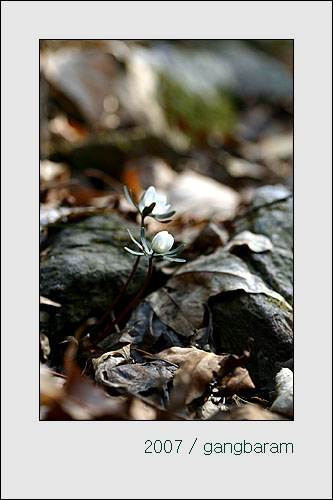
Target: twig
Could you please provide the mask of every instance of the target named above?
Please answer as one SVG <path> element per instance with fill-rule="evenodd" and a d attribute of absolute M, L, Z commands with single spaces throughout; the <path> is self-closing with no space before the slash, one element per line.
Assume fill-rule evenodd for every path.
<path fill-rule="evenodd" d="M 67 376 L 57 372 L 52 371 L 48 372 L 52 375 L 60 377 L 65 379 L 69 379 L 68 378 Z"/>

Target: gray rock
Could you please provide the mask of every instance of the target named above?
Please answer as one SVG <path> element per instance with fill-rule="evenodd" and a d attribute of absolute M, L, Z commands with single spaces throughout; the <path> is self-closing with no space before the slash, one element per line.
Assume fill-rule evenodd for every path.
<path fill-rule="evenodd" d="M 281 302 L 262 294 L 248 294 L 238 291 L 219 295 L 210 301 L 213 316 L 214 338 L 219 351 L 234 352 L 247 346 L 249 337 L 253 339 L 252 351 L 247 367 L 256 386 L 274 389 L 274 377 L 283 363 L 293 357 L 293 320 L 292 311 Z M 253 252 L 246 246 L 234 248 L 232 251 L 244 260 L 253 274 L 257 274 L 269 287 L 284 297 L 290 305 L 293 301 L 293 198 L 288 190 L 279 186 L 265 186 L 257 190 L 252 204 L 244 216 L 237 218 L 234 225 L 236 235 L 246 230 L 267 236 L 273 242 L 273 247 L 270 251 L 259 253 Z"/>
<path fill-rule="evenodd" d="M 60 229 L 49 229 L 49 235 L 47 244 L 51 246 L 51 251 L 41 258 L 40 275 L 40 291 L 41 295 L 61 304 L 61 308 L 47 308 L 48 316 L 47 321 L 40 326 L 52 336 L 66 327 L 66 335 L 73 335 L 75 326 L 86 318 L 95 315 L 102 315 L 128 278 L 135 261 L 135 257 L 130 255 L 122 248 L 131 242 L 125 229 L 128 226 L 135 236 L 139 234 L 137 226 L 114 214 L 96 215 L 71 223 L 71 227 Z M 134 295 L 145 279 L 147 264 L 146 259 L 141 259 L 138 269 L 124 297 L 124 301 Z"/>
<path fill-rule="evenodd" d="M 249 346 L 251 347 L 251 354 L 246 366 L 256 387 L 274 389 L 274 377 L 280 368 L 279 362 L 288 360 L 293 354 L 293 330 L 292 315 L 289 310 L 284 308 L 281 303 L 272 298 L 262 294 L 247 294 L 241 291 L 223 293 L 210 301 L 213 319 L 213 329 L 217 352 L 232 352 L 236 353 Z"/>
<path fill-rule="evenodd" d="M 293 198 L 289 190 L 281 186 L 264 186 L 256 190 L 254 199 L 246 214 L 242 217 L 236 220 L 234 226 L 236 235 L 245 230 L 249 230 L 257 234 L 262 234 L 268 237 L 272 242 L 274 247 L 270 252 L 258 253 L 252 252 L 243 247 L 242 251 L 234 251 L 244 259 L 254 273 L 258 274 L 266 283 L 271 288 L 282 295 L 289 303 L 293 303 Z"/>
<path fill-rule="evenodd" d="M 191 92 L 198 94 L 210 95 L 221 89 L 243 99 L 253 97 L 264 99 L 271 102 L 292 101 L 292 77 L 283 65 L 276 60 L 242 41 L 230 40 L 219 41 L 209 41 L 205 48 L 203 43 L 196 47 L 192 46 L 190 50 L 182 47 L 177 47 L 165 41 L 155 43 L 147 48 L 141 47 L 133 49 L 133 54 L 147 62 L 158 72 L 166 72 L 168 76 L 180 82 Z"/>

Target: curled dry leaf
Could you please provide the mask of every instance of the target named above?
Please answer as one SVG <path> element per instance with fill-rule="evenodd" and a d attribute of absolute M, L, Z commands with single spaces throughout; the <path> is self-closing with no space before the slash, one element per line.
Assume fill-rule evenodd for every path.
<path fill-rule="evenodd" d="M 231 371 L 228 375 L 223 378 L 219 387 L 227 392 L 232 395 L 240 392 L 244 390 L 253 388 L 255 387 L 250 377 L 248 372 L 244 367 L 238 366 Z"/>
<path fill-rule="evenodd" d="M 271 241 L 267 236 L 260 234 L 256 234 L 246 230 L 241 232 L 232 238 L 225 247 L 225 249 L 230 251 L 237 246 L 241 246 L 245 245 L 249 247 L 249 249 L 253 252 L 259 253 L 272 250 L 273 249 L 273 245 Z"/>
<path fill-rule="evenodd" d="M 270 409 L 271 411 L 279 413 L 289 418 L 293 418 L 293 372 L 288 368 L 282 368 L 275 377 L 276 392 L 276 397 Z"/>
<path fill-rule="evenodd" d="M 120 364 L 128 363 L 130 359 L 130 348 L 131 344 L 128 344 L 117 350 L 107 352 L 102 355 L 98 358 L 92 359 L 92 363 L 94 370 L 100 369 L 100 371 L 106 369 L 111 369 L 116 366 Z"/>
<path fill-rule="evenodd" d="M 243 290 L 248 293 L 263 294 L 274 298 L 281 302 L 286 308 L 293 310 L 288 302 L 278 293 L 270 289 L 259 276 L 251 273 L 246 263 L 236 255 L 230 254 L 223 249 L 219 248 L 212 255 L 202 256 L 191 262 L 182 266 L 165 286 L 154 292 L 146 299 L 160 320 L 176 332 L 184 336 L 192 336 L 194 332 L 202 327 L 205 306 L 209 298 L 224 292 Z"/>
<path fill-rule="evenodd" d="M 106 366 L 101 371 L 101 364 L 97 369 L 95 373 L 96 380 L 106 386 L 112 389 L 134 395 L 151 390 L 162 390 L 166 389 L 168 383 L 172 378 L 173 372 L 175 368 L 171 366 L 166 367 L 159 360 L 153 363 L 143 364 L 139 363 L 135 364 L 130 364 L 117 366 L 110 369 Z"/>
<path fill-rule="evenodd" d="M 222 376 L 228 369 L 230 361 L 230 356 L 226 355 L 218 355 L 201 350 L 194 347 L 185 348 L 179 347 L 173 347 L 162 351 L 154 356 L 159 359 L 171 362 L 179 366 L 178 370 L 175 372 L 173 386 L 178 399 L 183 395 L 183 403 L 188 404 L 193 400 L 203 395 L 209 382 L 210 382 L 214 374 Z M 243 368 L 240 373 L 235 367 L 233 370 L 234 375 L 231 374 L 228 384 L 232 388 L 232 381 L 235 376 L 234 387 L 237 391 L 239 387 L 244 388 L 250 388 L 254 387 L 246 369 Z"/>

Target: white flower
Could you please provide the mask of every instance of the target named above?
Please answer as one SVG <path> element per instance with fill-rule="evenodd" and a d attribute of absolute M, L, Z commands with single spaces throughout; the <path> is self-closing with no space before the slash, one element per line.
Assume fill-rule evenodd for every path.
<path fill-rule="evenodd" d="M 186 259 L 181 259 L 176 256 L 183 251 L 185 245 L 181 245 L 173 250 L 169 250 L 172 248 L 174 242 L 174 238 L 171 234 L 166 231 L 161 231 L 155 235 L 152 241 L 151 248 L 149 246 L 146 240 L 144 227 L 141 226 L 140 243 L 134 238 L 129 229 L 127 229 L 130 237 L 133 242 L 140 250 L 133 250 L 127 247 L 124 247 L 126 251 L 133 255 L 140 256 L 145 256 L 149 259 L 156 258 L 160 258 L 165 259 L 172 262 L 186 262 Z"/>
<path fill-rule="evenodd" d="M 158 254 L 166 254 L 170 250 L 174 243 L 174 237 L 167 231 L 161 231 L 155 235 L 152 241 L 151 247 L 154 252 Z"/>
<path fill-rule="evenodd" d="M 157 203 L 151 213 L 153 215 L 162 215 L 167 213 L 170 207 L 171 206 L 166 204 L 166 195 L 157 194 L 154 186 L 150 186 L 146 191 L 142 197 L 139 203 L 139 209 L 142 214 L 145 207 L 149 207 L 153 203 Z"/>

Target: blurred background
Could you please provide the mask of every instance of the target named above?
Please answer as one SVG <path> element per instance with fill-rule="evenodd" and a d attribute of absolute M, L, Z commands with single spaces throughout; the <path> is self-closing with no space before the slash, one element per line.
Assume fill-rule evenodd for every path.
<path fill-rule="evenodd" d="M 173 231 L 196 226 L 208 220 L 224 223 L 233 219 L 251 200 L 255 189 L 266 184 L 292 188 L 293 118 L 293 42 L 289 40 L 41 40 L 40 45 L 40 180 L 41 224 L 52 223 L 82 207 L 97 209 L 114 208 L 130 217 L 132 209 L 122 195 L 123 183 L 131 188 L 136 198 L 151 184 L 167 195 L 172 207 L 177 211 Z"/>

